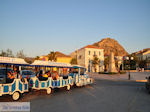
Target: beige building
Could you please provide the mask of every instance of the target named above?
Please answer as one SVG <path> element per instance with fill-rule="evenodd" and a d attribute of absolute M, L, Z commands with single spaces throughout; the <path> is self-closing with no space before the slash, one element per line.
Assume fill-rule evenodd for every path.
<path fill-rule="evenodd" d="M 136 53 L 135 54 L 140 61 L 145 60 L 146 60 L 146 69 L 150 69 L 150 48 L 146 48 L 148 49 L 145 49 Z"/>
<path fill-rule="evenodd" d="M 76 51 L 76 53 L 73 53 L 77 55 L 73 57 L 77 57 L 77 63 L 82 66 L 84 66 L 87 70 L 89 72 L 93 72 L 95 71 L 94 68 L 94 64 L 93 66 L 92 62 L 94 58 L 95 55 L 100 61 L 100 63 L 96 66 L 96 72 L 103 72 L 104 70 L 104 49 L 99 48 L 91 45 L 88 45 L 84 47 Z"/>
<path fill-rule="evenodd" d="M 117 67 L 116 65 L 117 69 L 120 69 L 121 64 L 122 66 L 122 71 L 124 69 L 123 64 L 123 56 L 115 56 L 115 60 L 117 60 Z"/>
<path fill-rule="evenodd" d="M 150 60 L 150 50 L 145 50 L 147 51 L 142 51 L 136 54 L 136 56 L 137 56 L 139 60 L 147 60 L 145 59 Z"/>
<path fill-rule="evenodd" d="M 60 52 L 56 51 L 55 53 L 56 57 L 56 62 L 65 63 L 69 63 L 70 64 L 72 58 L 68 55 L 64 54 Z M 48 55 L 44 55 L 46 56 L 40 56 L 39 60 L 48 61 L 49 60 Z"/>
<path fill-rule="evenodd" d="M 56 54 L 56 62 L 65 63 L 69 63 L 70 64 L 72 58 L 70 56 L 57 51 Z"/>

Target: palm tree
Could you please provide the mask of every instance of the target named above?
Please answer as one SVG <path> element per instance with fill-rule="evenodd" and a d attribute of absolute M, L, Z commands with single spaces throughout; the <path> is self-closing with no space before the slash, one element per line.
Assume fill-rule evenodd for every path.
<path fill-rule="evenodd" d="M 56 61 L 56 52 L 52 51 L 48 54 L 48 60 L 52 61 Z"/>
<path fill-rule="evenodd" d="M 38 56 L 37 56 L 33 59 L 38 60 L 41 58 Z"/>
<path fill-rule="evenodd" d="M 96 56 L 95 55 L 93 60 L 92 61 L 93 66 L 94 64 L 95 73 L 97 71 L 96 68 L 97 65 L 99 65 L 100 61 L 98 57 Z"/>

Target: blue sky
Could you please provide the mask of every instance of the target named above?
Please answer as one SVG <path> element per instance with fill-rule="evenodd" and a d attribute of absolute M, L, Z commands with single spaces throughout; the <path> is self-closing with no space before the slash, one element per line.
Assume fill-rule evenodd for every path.
<path fill-rule="evenodd" d="M 60 51 L 64 53 L 68 54 L 72 52 L 77 49 L 89 44 L 99 41 L 103 38 L 109 37 L 115 39 L 130 53 L 146 48 L 150 48 L 150 0 L 0 0 L 0 50 L 5 50 L 9 48 L 15 53 L 20 50 L 23 49 L 27 56 L 34 56 L 47 54 L 52 50 L 56 51 Z"/>

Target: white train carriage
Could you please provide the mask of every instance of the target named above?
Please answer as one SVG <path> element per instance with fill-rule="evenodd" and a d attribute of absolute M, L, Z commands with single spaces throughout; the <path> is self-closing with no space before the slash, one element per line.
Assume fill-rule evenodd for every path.
<path fill-rule="evenodd" d="M 47 94 L 50 94 L 52 90 L 52 89 L 57 88 L 67 87 L 67 90 L 70 90 L 70 88 L 73 84 L 73 78 L 70 76 L 67 77 L 67 79 L 64 79 L 62 76 L 60 77 L 56 80 L 52 80 L 54 79 L 52 77 L 48 77 L 47 80 L 41 81 L 36 77 L 31 78 L 29 82 L 29 87 L 32 89 L 40 90 L 43 89 L 47 90 Z M 60 68 L 69 68 L 73 67 L 69 64 L 59 63 L 47 61 L 41 61 L 37 60 L 32 64 L 30 65 L 33 66 L 37 67 L 41 67 L 54 68 L 52 67 Z"/>
<path fill-rule="evenodd" d="M 72 67 L 75 69 L 76 69 L 76 73 L 75 73 L 71 75 L 75 80 L 74 79 L 76 86 L 82 86 L 86 85 L 91 84 L 95 81 L 87 75 L 89 74 L 84 73 L 86 72 L 86 69 L 84 67 L 77 65 Z"/>
<path fill-rule="evenodd" d="M 5 74 L 1 74 L 6 77 L 3 77 L 5 81 L 2 82 L 1 80 L 0 85 L 0 96 L 7 95 L 12 95 L 13 100 L 17 100 L 21 97 L 19 96 L 25 92 L 28 92 L 28 82 L 23 82 L 18 78 L 14 79 L 13 82 L 9 83 L 6 83 L 7 77 L 7 69 L 8 69 L 7 67 L 11 65 L 16 66 L 18 66 L 21 70 L 21 66 L 25 66 L 29 65 L 22 59 L 16 58 L 3 57 L 0 57 L 0 65 L 2 65 L 6 67 L 6 71 Z"/>

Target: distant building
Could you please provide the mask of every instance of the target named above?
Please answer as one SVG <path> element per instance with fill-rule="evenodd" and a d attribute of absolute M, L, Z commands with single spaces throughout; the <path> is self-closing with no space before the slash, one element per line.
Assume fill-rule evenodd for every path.
<path fill-rule="evenodd" d="M 46 55 L 42 55 L 44 56 L 40 56 L 39 59 L 40 60 L 44 61 L 48 61 L 48 56 Z"/>
<path fill-rule="evenodd" d="M 68 55 L 66 55 L 62 53 L 57 51 L 56 53 L 55 51 L 56 55 L 56 62 L 66 63 L 70 63 L 72 58 Z"/>
<path fill-rule="evenodd" d="M 146 48 L 148 49 L 144 49 L 140 51 L 134 53 L 132 53 L 136 55 L 139 61 L 146 61 L 145 69 L 150 69 L 150 48 Z"/>
<path fill-rule="evenodd" d="M 57 51 L 56 53 L 55 51 L 56 55 L 56 62 L 65 63 L 70 63 L 72 58 L 69 56 Z M 40 58 L 38 59 L 45 61 L 49 61 L 48 56 L 49 55 L 44 55 L 46 56 L 40 56 Z"/>
<path fill-rule="evenodd" d="M 136 54 L 137 58 L 140 60 L 150 60 L 150 49 L 145 51 L 141 51 L 137 53 Z"/>
<path fill-rule="evenodd" d="M 98 47 L 92 46 L 93 45 L 88 45 L 78 50 L 71 54 L 71 56 L 75 58 L 76 56 L 77 58 L 77 63 L 82 66 L 84 66 L 87 70 L 89 72 L 94 72 L 94 64 L 93 66 L 92 62 L 94 58 L 95 55 L 100 61 L 100 62 L 96 67 L 96 71 L 99 72 L 103 72 L 104 70 L 104 50 Z"/>

